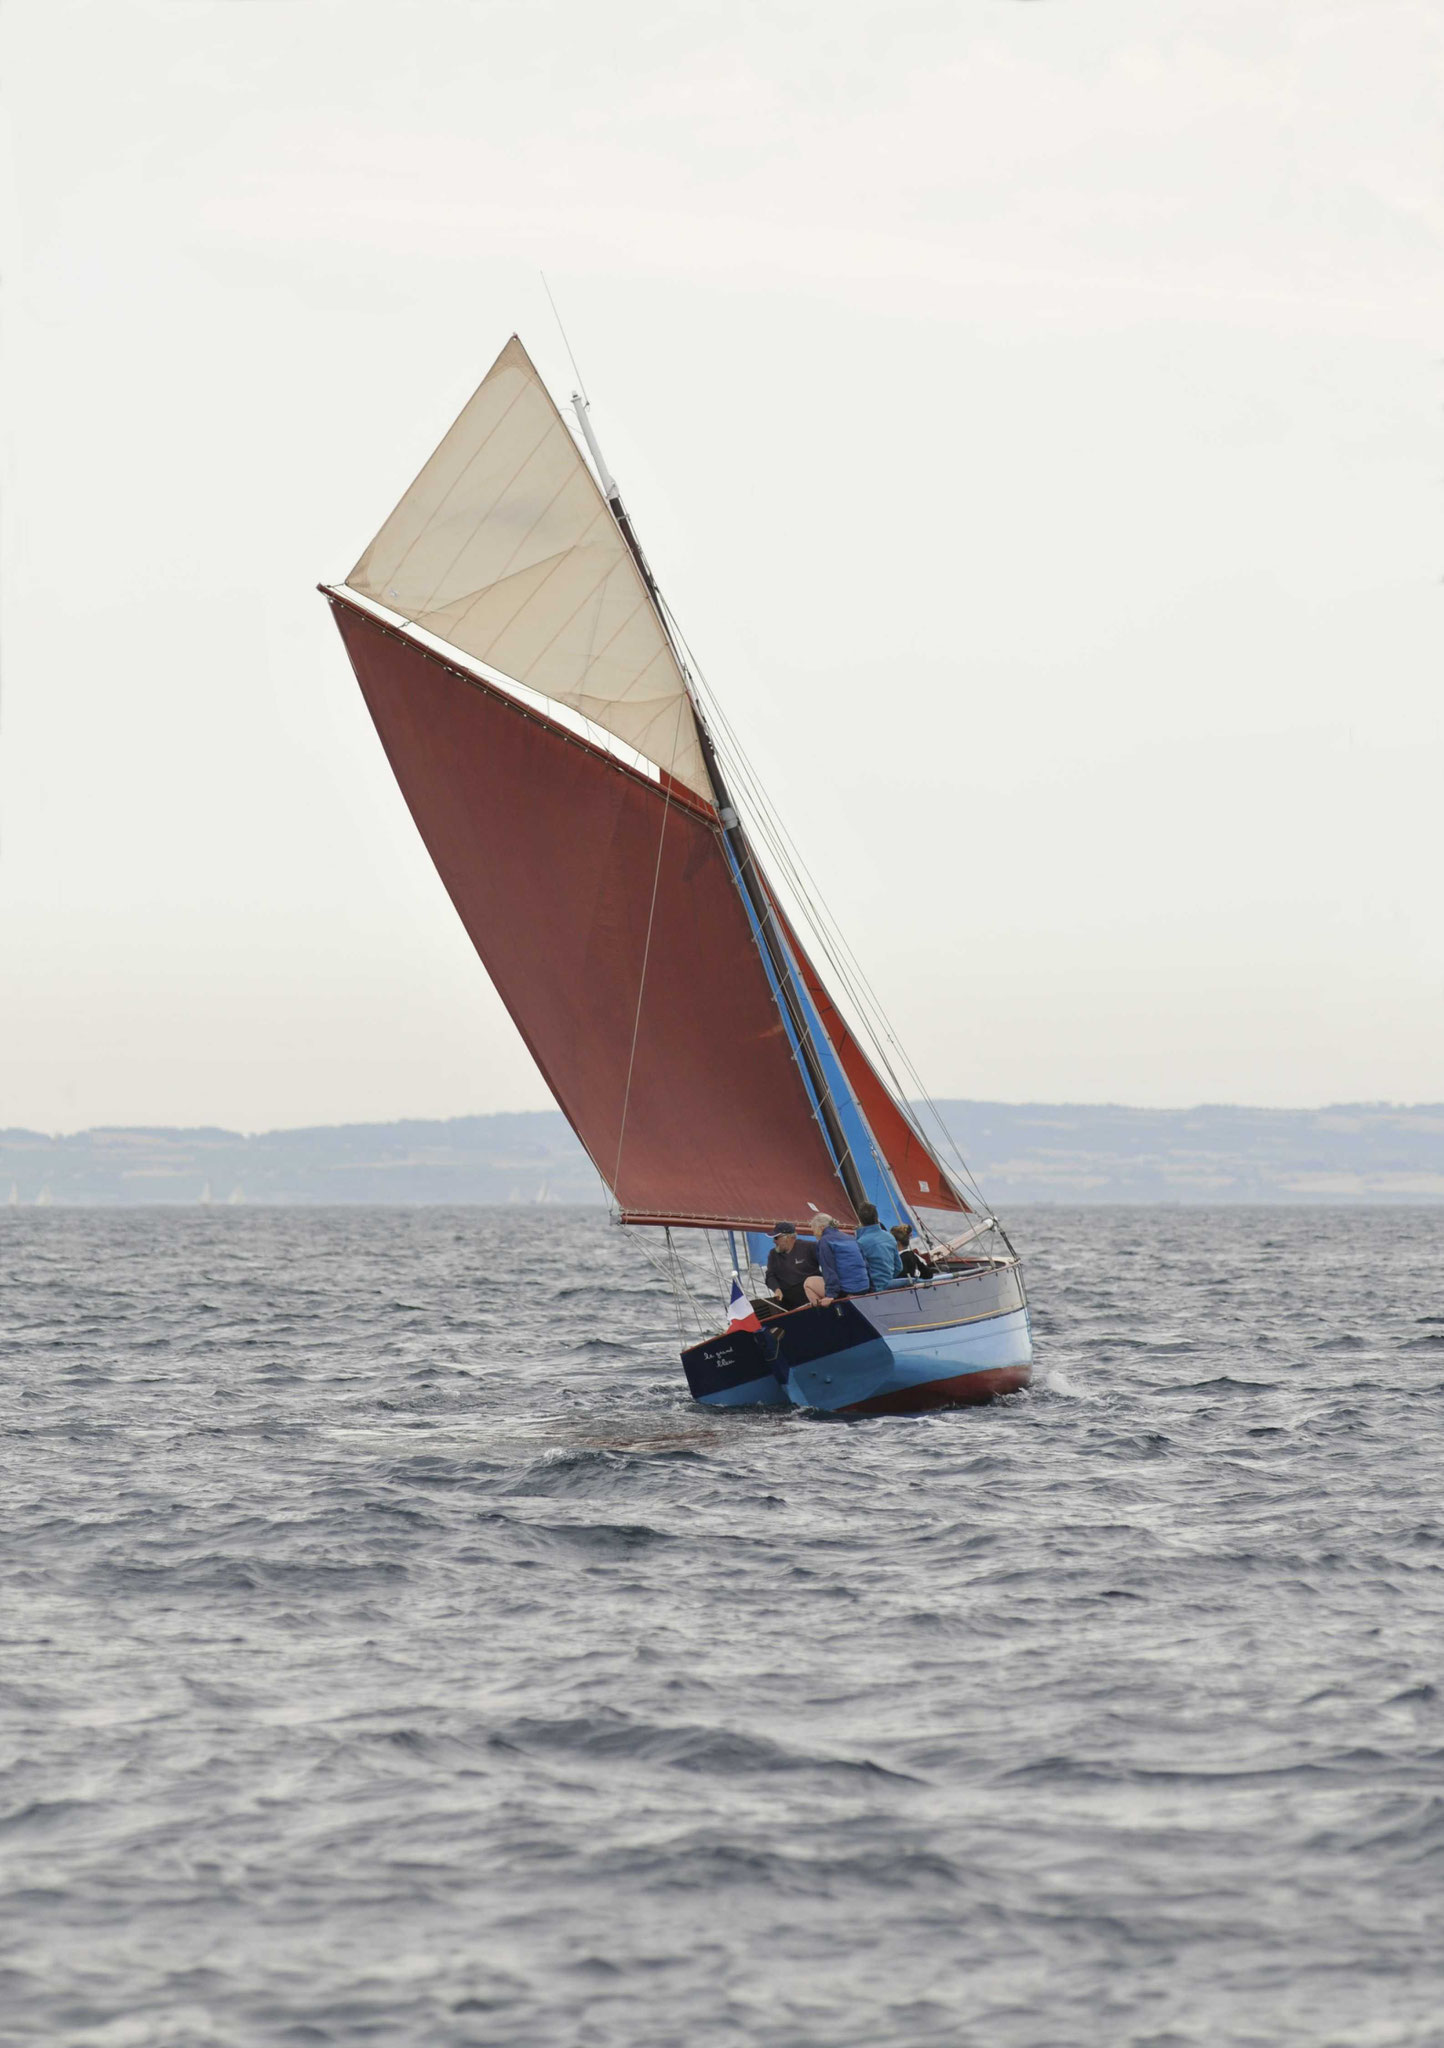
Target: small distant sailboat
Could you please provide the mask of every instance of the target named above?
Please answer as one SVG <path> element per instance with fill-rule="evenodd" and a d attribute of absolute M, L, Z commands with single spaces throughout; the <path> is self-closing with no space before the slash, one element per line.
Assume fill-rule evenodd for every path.
<path fill-rule="evenodd" d="M 18 1183 L 12 1181 L 8 1199 L 8 1206 L 15 1207 L 19 1205 L 19 1198 Z"/>
<path fill-rule="evenodd" d="M 575 438 L 515 336 L 342 585 L 323 585 L 370 713 L 417 826 L 470 937 L 563 1111 L 611 1193 L 616 1220 L 648 1234 L 700 1337 L 681 1352 L 690 1391 L 706 1405 L 785 1404 L 841 1412 L 903 1412 L 989 1399 L 1029 1384 L 1033 1348 L 1019 1258 L 960 1161 L 948 1167 L 906 1100 L 896 1045 L 799 869 L 664 602 L 578 394 Z M 870 1203 L 884 1225 L 911 1223 L 934 1268 L 918 1282 L 729 1324 L 730 1279 L 765 1257 L 774 1222 L 826 1212 L 850 1226 Z M 852 1007 L 846 1018 L 801 939 L 804 924 Z M 784 894 L 760 855 L 765 842 L 790 889 Z"/>
<path fill-rule="evenodd" d="M 51 1192 L 48 1186 L 43 1186 L 35 1198 L 35 1206 L 51 1206 L 53 1200 Z"/>
<path fill-rule="evenodd" d="M 199 1205 L 210 1206 L 213 1200 L 210 1182 L 206 1181 L 198 1198 Z"/>

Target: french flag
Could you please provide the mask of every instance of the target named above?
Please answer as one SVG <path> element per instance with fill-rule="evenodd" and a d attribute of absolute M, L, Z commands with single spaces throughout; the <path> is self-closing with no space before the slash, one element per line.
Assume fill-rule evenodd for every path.
<path fill-rule="evenodd" d="M 762 1326 L 750 1302 L 741 1289 L 738 1276 L 733 1274 L 728 1323 L 729 1329 L 733 1329 L 760 1332 Z"/>

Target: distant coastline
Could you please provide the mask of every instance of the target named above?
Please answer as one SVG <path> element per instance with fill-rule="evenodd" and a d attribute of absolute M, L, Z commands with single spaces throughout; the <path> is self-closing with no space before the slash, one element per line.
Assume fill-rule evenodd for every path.
<path fill-rule="evenodd" d="M 1212 1106 L 1171 1111 L 1094 1105 L 949 1101 L 940 1105 L 989 1199 L 998 1204 L 1444 1204 L 1444 1104 L 1366 1104 L 1299 1110 Z M 58 1137 L 25 1130 L 0 1130 L 0 1203 L 104 1206 L 221 1204 L 592 1205 L 605 1200 L 600 1182 L 559 1112 L 542 1111 L 271 1131 L 249 1136 L 213 1128 L 98 1129 Z"/>

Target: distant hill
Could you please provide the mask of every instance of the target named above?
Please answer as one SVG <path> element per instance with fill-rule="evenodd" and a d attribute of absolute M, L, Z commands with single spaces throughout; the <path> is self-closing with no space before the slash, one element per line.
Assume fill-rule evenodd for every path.
<path fill-rule="evenodd" d="M 952 1101 L 940 1105 L 989 1199 L 1005 1208 L 1025 1203 L 1444 1203 L 1444 1105 L 1340 1105 L 1316 1111 L 1210 1106 L 1184 1110 Z M 22 1130 L 0 1131 L 0 1200 L 100 1205 L 214 1202 L 432 1204 L 597 1203 L 605 1199 L 599 1181 L 559 1112 L 546 1111 L 274 1131 L 251 1137 L 219 1129 L 98 1129 L 59 1138 Z"/>
<path fill-rule="evenodd" d="M 138 1204 L 214 1202 L 431 1204 L 594 1203 L 605 1200 L 600 1182 L 560 1112 L 550 1111 L 370 1125 L 362 1124 L 282 1130 L 247 1136 L 217 1128 L 97 1129 L 55 1139 L 24 1131 L 0 1131 L 0 1203 L 14 1187 L 22 1203 L 44 1197 L 67 1204 Z"/>
<path fill-rule="evenodd" d="M 1106 1105 L 1016 1104 L 952 1101 L 938 1105 L 989 1198 L 1001 1206 L 1031 1202 L 1217 1203 L 1444 1203 L 1444 1105 L 1359 1104 L 1301 1111 L 1216 1105 L 1165 1111 Z"/>

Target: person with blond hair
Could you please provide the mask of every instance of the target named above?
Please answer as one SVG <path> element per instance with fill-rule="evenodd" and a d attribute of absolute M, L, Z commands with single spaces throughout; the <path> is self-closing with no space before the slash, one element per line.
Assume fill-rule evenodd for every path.
<path fill-rule="evenodd" d="M 931 1269 L 926 1253 L 914 1248 L 912 1244 L 912 1226 L 906 1222 L 892 1226 L 891 1233 L 899 1248 L 902 1273 L 906 1279 L 917 1280 L 930 1277 Z"/>

